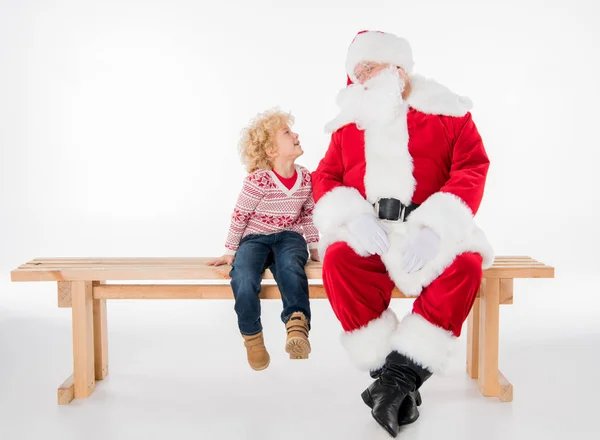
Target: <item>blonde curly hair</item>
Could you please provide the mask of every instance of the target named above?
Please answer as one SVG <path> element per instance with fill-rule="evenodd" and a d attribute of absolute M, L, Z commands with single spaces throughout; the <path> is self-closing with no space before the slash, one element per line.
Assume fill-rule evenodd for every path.
<path fill-rule="evenodd" d="M 248 172 L 251 173 L 259 169 L 272 169 L 272 159 L 268 156 L 277 152 L 276 137 L 277 131 L 284 128 L 289 127 L 295 122 L 292 114 L 283 112 L 278 109 L 271 109 L 259 114 L 253 119 L 249 125 L 242 130 L 242 135 L 238 145 L 242 162 L 245 166 Z"/>

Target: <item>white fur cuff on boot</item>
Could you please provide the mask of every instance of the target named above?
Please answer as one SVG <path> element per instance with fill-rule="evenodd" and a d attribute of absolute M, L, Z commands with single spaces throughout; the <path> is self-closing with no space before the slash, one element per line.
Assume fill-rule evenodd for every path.
<path fill-rule="evenodd" d="M 450 332 L 431 323 L 418 314 L 413 313 L 405 316 L 399 324 L 394 334 L 390 337 L 391 348 L 408 357 L 416 363 L 427 369 L 433 373 L 442 374 L 446 372 L 449 363 L 456 347 L 458 339 Z"/>
<path fill-rule="evenodd" d="M 370 321 L 367 325 L 353 331 L 345 332 L 341 335 L 341 343 L 347 351 L 351 360 L 359 369 L 367 371 L 375 371 L 383 366 L 386 358 L 392 349 L 390 341 L 390 338 L 396 329 L 398 324 L 398 320 L 395 314 L 391 309 L 387 309 L 382 313 L 380 317 Z"/>

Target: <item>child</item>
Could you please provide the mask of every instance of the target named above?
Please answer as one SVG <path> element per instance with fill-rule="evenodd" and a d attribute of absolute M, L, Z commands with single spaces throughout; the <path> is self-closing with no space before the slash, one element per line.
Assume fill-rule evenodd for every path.
<path fill-rule="evenodd" d="M 308 283 L 305 268 L 309 255 L 312 260 L 319 261 L 317 248 L 320 235 L 313 224 L 312 215 L 314 206 L 310 172 L 305 168 L 294 163 L 303 153 L 298 137 L 290 128 L 294 121 L 292 116 L 273 109 L 260 115 L 244 130 L 239 146 L 242 158 L 249 174 L 245 179 L 233 213 L 224 256 L 207 263 L 211 265 L 232 264 L 230 273 L 239 329 L 243 337 L 250 367 L 258 371 L 267 368 L 270 362 L 270 356 L 265 348 L 260 317 L 261 313 L 259 294 L 264 271 L 269 268 L 273 274 L 282 296 L 283 308 L 281 319 L 285 323 L 287 332 L 286 349 L 292 359 L 307 359 L 311 349 L 308 337 L 311 316 L 308 292 Z"/>

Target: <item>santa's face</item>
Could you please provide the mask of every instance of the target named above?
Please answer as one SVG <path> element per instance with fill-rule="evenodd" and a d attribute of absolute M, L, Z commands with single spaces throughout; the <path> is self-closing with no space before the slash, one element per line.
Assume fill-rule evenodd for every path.
<path fill-rule="evenodd" d="M 373 62 L 362 62 L 357 64 L 354 70 L 354 74 L 358 81 L 361 85 L 375 77 L 387 68 L 393 67 L 389 64 L 379 63 Z M 405 85 L 405 89 L 403 95 L 403 99 L 406 99 L 407 95 L 410 90 L 410 83 L 408 74 L 402 67 L 394 66 L 398 72 Z"/>
<path fill-rule="evenodd" d="M 364 84 L 367 81 L 373 78 L 386 68 L 390 66 L 389 64 L 385 64 L 372 62 L 362 62 L 357 64 L 354 70 L 354 75 L 358 80 L 360 84 Z"/>
<path fill-rule="evenodd" d="M 397 68 L 388 65 L 382 68 L 375 68 L 369 72 L 365 71 L 371 78 L 358 84 L 352 84 L 341 90 L 337 98 L 337 103 L 340 108 L 340 114 L 332 123 L 338 127 L 349 122 L 355 122 L 360 129 L 366 129 L 370 127 L 381 126 L 396 121 L 401 115 L 406 114 L 407 107 L 403 97 L 403 92 L 406 84 Z"/>

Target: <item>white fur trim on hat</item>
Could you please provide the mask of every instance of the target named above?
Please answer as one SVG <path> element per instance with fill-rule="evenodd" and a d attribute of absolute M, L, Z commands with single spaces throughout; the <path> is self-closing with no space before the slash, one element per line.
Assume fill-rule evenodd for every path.
<path fill-rule="evenodd" d="M 408 41 L 393 34 L 374 31 L 367 31 L 356 36 L 348 50 L 346 60 L 346 71 L 349 77 L 355 82 L 358 81 L 354 75 L 354 69 L 358 63 L 368 61 L 383 63 L 388 63 L 402 67 L 409 74 L 412 72 L 414 65 L 412 50 Z"/>

